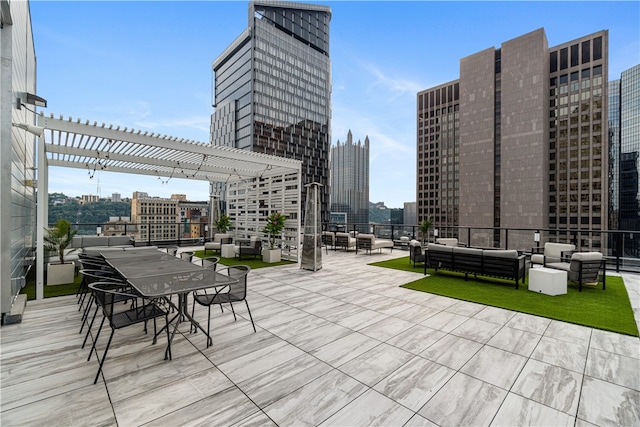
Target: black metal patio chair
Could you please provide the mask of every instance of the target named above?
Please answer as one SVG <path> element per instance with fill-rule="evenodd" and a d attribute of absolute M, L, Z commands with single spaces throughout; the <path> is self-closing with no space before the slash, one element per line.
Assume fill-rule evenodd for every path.
<path fill-rule="evenodd" d="M 245 302 L 254 331 L 256 332 L 255 326 L 246 297 L 247 289 L 247 277 L 250 271 L 250 267 L 246 265 L 237 265 L 224 268 L 218 272 L 225 274 L 238 280 L 237 283 L 194 292 L 194 304 L 192 308 L 192 317 L 194 317 L 196 303 L 208 308 L 207 336 L 208 334 L 207 347 L 209 347 L 212 343 L 210 336 L 211 312 L 211 306 L 217 305 L 230 304 L 234 319 L 237 320 L 236 314 L 233 307 L 233 302 Z"/>
<path fill-rule="evenodd" d="M 102 309 L 104 316 L 94 340 L 89 359 L 95 349 L 97 354 L 96 344 L 101 330 L 107 318 L 111 329 L 111 333 L 105 348 L 102 358 L 98 357 L 99 361 L 99 368 L 94 381 L 95 385 L 99 377 L 115 332 L 116 330 L 144 322 L 146 332 L 146 322 L 153 319 L 154 327 L 154 335 L 153 344 L 156 344 L 156 333 L 157 329 L 156 320 L 159 317 L 165 317 L 167 340 L 168 346 L 166 351 L 169 351 L 170 342 L 168 322 L 168 311 L 157 305 L 154 300 L 147 299 L 133 293 L 126 292 L 122 291 L 122 284 L 111 282 L 96 282 L 89 285 L 93 293 L 98 304 Z M 118 299 L 123 297 L 128 298 L 136 298 L 141 299 L 142 303 L 135 307 L 120 311 L 116 309 L 116 305 Z"/>

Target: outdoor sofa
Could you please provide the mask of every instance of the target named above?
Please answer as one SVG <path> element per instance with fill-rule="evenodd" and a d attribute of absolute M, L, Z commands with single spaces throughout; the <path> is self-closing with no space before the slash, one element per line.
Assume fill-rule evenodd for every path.
<path fill-rule="evenodd" d="M 454 247 L 430 243 L 427 248 L 426 259 L 424 266 L 424 272 L 426 276 L 427 268 L 440 269 L 464 273 L 466 281 L 469 274 L 487 276 L 514 280 L 515 288 L 518 289 L 520 279 L 524 281 L 525 271 L 525 255 L 519 255 L 516 250 L 498 250 L 461 247 Z"/>
<path fill-rule="evenodd" d="M 357 250 L 366 250 L 370 255 L 373 250 L 378 250 L 381 252 L 382 248 L 389 248 L 392 253 L 394 245 L 394 241 L 387 239 L 377 239 L 375 235 L 371 234 L 367 234 L 359 233 L 356 238 L 356 244 Z"/>

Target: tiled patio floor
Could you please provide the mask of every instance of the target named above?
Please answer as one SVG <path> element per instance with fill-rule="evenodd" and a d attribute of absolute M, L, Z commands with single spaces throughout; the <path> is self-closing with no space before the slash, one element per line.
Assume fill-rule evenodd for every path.
<path fill-rule="evenodd" d="M 213 310 L 214 345 L 207 349 L 203 333 L 190 334 L 186 325 L 173 341 L 173 361 L 163 361 L 164 345 L 154 346 L 137 326 L 116 332 L 99 384 L 92 384 L 98 366 L 95 356 L 87 363 L 88 349 L 81 350 L 80 317 L 75 297 L 60 297 L 29 303 L 22 324 L 1 327 L 1 426 L 90 426 L 269 425 L 292 426 L 315 425 L 357 426 L 508 425 L 595 425 L 640 426 L 640 339 L 409 290 L 397 287 L 422 275 L 365 265 L 369 262 L 407 254 L 396 250 L 391 254 L 366 255 L 340 252 L 324 254 L 322 270 L 313 273 L 294 265 L 253 270 L 249 277 L 249 301 L 258 332 L 254 333 L 242 304 L 234 306 L 243 317 L 234 322 L 230 311 Z M 633 299 L 639 297 L 640 283 L 638 276 L 627 276 Z M 206 320 L 206 309 L 197 307 L 196 318 Z M 102 353 L 108 333 L 103 333 L 97 345 Z"/>

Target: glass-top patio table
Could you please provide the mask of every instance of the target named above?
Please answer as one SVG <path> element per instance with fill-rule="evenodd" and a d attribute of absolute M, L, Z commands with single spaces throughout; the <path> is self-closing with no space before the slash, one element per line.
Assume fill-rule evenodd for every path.
<path fill-rule="evenodd" d="M 187 297 L 190 292 L 210 288 L 226 286 L 237 282 L 238 280 L 228 276 L 160 251 L 145 251 L 145 253 L 137 253 L 127 256 L 122 253 L 104 253 L 103 257 L 140 295 L 146 298 L 163 298 L 177 309 L 177 313 L 165 327 L 175 322 L 174 329 L 170 336 L 169 343 L 165 352 L 165 359 L 171 359 L 171 343 L 180 323 L 186 318 L 196 328 L 201 330 L 207 337 L 208 346 L 212 344 L 211 338 L 195 319 L 187 311 Z M 178 295 L 178 303 L 177 308 L 168 297 Z M 160 334 L 164 329 L 163 327 L 156 335 Z"/>

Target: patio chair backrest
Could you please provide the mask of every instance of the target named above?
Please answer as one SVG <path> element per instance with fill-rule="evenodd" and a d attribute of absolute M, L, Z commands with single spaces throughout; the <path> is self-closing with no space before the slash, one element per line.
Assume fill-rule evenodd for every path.
<path fill-rule="evenodd" d="M 245 265 L 237 265 L 228 267 L 220 271 L 221 272 L 233 278 L 238 279 L 237 283 L 230 284 L 228 294 L 231 302 L 240 301 L 244 300 L 246 298 L 247 280 L 247 276 L 251 270 L 249 266 Z"/>
<path fill-rule="evenodd" d="M 579 252 L 572 255 L 570 263 L 570 277 L 577 277 L 580 272 L 581 267 L 582 269 L 582 281 L 585 282 L 597 281 L 603 257 L 603 254 L 599 252 Z"/>

